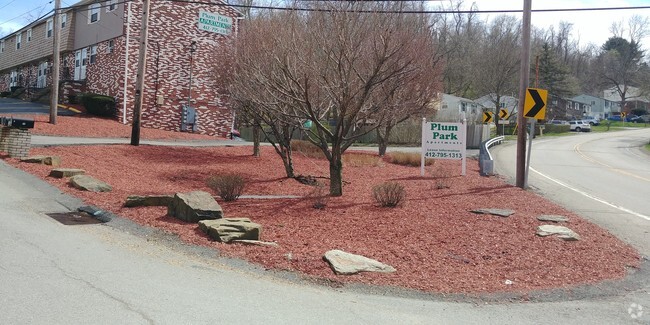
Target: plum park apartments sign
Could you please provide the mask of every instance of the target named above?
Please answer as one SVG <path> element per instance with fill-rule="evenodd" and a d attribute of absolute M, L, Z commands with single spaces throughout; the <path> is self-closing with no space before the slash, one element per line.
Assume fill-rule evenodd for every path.
<path fill-rule="evenodd" d="M 226 35 L 230 34 L 232 27 L 232 18 L 218 14 L 204 11 L 199 11 L 198 25 L 198 29 L 219 34 Z"/>
<path fill-rule="evenodd" d="M 425 158 L 444 159 L 460 159 L 462 162 L 462 168 L 461 175 L 466 175 L 466 123 L 460 123 L 427 122 L 425 118 L 422 121 L 422 144 L 421 167 L 421 176 L 424 176 L 424 168 Z"/>

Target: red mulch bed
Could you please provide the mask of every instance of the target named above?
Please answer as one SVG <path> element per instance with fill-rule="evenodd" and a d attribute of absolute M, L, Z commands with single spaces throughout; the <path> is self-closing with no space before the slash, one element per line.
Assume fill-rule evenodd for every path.
<path fill-rule="evenodd" d="M 452 165 L 454 171 L 460 172 L 460 162 L 442 160 L 427 168 L 427 177 L 419 177 L 419 169 L 384 163 L 376 167 L 344 167 L 344 197 L 330 198 L 324 210 L 313 209 L 311 199 L 279 199 L 265 200 L 241 199 L 232 203 L 220 202 L 228 217 L 248 217 L 263 225 L 262 240 L 278 242 L 279 248 L 233 245 L 213 242 L 194 225 L 167 216 L 165 207 L 122 208 L 127 195 L 164 194 L 197 190 L 209 191 L 205 181 L 212 175 L 227 172 L 241 173 L 251 181 L 244 194 L 308 195 L 314 188 L 285 178 L 281 161 L 270 147 L 263 148 L 261 158 L 251 157 L 251 147 L 188 148 L 112 146 L 33 148 L 31 154 L 49 154 L 61 156 L 64 167 L 85 169 L 89 175 L 108 182 L 115 189 L 109 193 L 82 192 L 72 188 L 63 180 L 46 177 L 51 166 L 23 163 L 15 159 L 6 159 L 9 163 L 44 179 L 68 193 L 141 224 L 156 227 L 175 234 L 188 243 L 218 248 L 224 255 L 246 259 L 270 269 L 294 270 L 311 276 L 342 282 L 359 282 L 378 285 L 398 286 L 439 293 L 477 293 L 511 291 L 522 292 L 592 283 L 626 276 L 626 267 L 639 265 L 639 253 L 606 231 L 533 193 L 506 184 L 498 178 L 479 177 L 476 161 L 468 160 L 467 177 L 453 176 L 450 188 L 438 189 L 433 175 L 435 168 Z M 321 256 L 329 249 L 339 249 L 373 258 L 393 266 L 398 271 L 391 274 L 365 273 L 349 276 L 335 276 Z M 569 216 L 568 226 L 582 236 L 580 241 L 568 242 L 552 237 L 535 236 L 536 227 L 544 223 L 535 220 L 539 214 L 559 214 Z M 371 196 L 372 186 L 390 180 L 403 184 L 408 194 L 404 205 L 397 208 L 382 208 L 375 205 Z M 327 176 L 327 162 L 294 155 L 296 173 L 317 176 Z M 507 218 L 469 213 L 475 208 L 502 208 L 515 210 L 516 214 Z M 514 284 L 506 285 L 505 280 L 511 280 Z"/>
<path fill-rule="evenodd" d="M 81 137 L 112 138 L 130 138 L 132 129 L 130 124 L 126 125 L 121 123 L 114 119 L 104 118 L 83 114 L 72 116 L 57 116 L 57 125 L 49 124 L 49 115 L 37 114 L 39 115 L 12 115 L 15 117 L 24 117 L 34 119 L 36 127 L 32 130 L 32 134 L 43 135 Z M 154 140 L 170 140 L 177 139 L 200 140 L 207 140 L 224 139 L 218 137 L 201 134 L 173 132 L 143 127 L 141 129 L 141 139 Z"/>

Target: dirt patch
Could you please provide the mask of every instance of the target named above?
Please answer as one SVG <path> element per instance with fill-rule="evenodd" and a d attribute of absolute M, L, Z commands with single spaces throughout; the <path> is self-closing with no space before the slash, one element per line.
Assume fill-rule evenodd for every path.
<path fill-rule="evenodd" d="M 398 166 L 387 162 L 374 166 L 344 166 L 344 197 L 329 198 L 325 209 L 314 209 L 312 199 L 307 196 L 314 188 L 284 177 L 284 168 L 272 148 L 263 148 L 261 158 L 251 157 L 252 149 L 248 147 L 196 148 L 139 147 L 114 145 L 99 146 L 34 148 L 30 154 L 55 154 L 62 158 L 64 168 L 84 168 L 87 174 L 109 183 L 115 189 L 109 193 L 81 192 L 67 185 L 65 180 L 48 178 L 49 167 L 6 158 L 9 163 L 44 179 L 70 194 L 143 225 L 153 226 L 175 234 L 188 243 L 217 248 L 225 255 L 245 259 L 271 269 L 296 271 L 333 283 L 361 282 L 367 284 L 397 286 L 432 292 L 449 293 L 524 292 L 532 290 L 574 286 L 624 277 L 628 266 L 638 267 L 640 258 L 634 249 L 599 227 L 533 193 L 506 184 L 499 179 L 479 176 L 476 161 L 469 161 L 467 177 L 445 175 L 446 188 L 436 185 L 436 167 L 460 172 L 460 162 L 438 161 L 426 168 L 426 177 L 419 177 L 419 167 Z M 251 181 L 244 195 L 297 195 L 309 198 L 266 200 L 243 199 L 233 202 L 220 202 L 228 217 L 248 217 L 263 225 L 262 240 L 278 242 L 279 248 L 223 244 L 211 241 L 194 225 L 165 216 L 166 208 L 157 207 L 123 208 L 127 195 L 167 194 L 196 190 L 210 191 L 205 182 L 210 176 L 232 172 L 241 174 Z M 361 274 L 350 276 L 335 276 L 321 257 L 329 249 L 339 249 L 373 258 L 397 268 L 397 272 L 390 274 Z M 535 218 L 541 214 L 558 214 L 570 217 L 568 226 L 582 236 L 579 242 L 566 242 L 556 238 L 535 236 L 535 228 L 543 223 Z M 386 181 L 400 182 L 407 191 L 405 203 L 397 208 L 380 208 L 372 201 L 372 187 Z M 297 155 L 294 159 L 297 174 L 327 178 L 327 161 Z M 497 208 L 516 210 L 515 214 L 507 218 L 472 214 L 470 209 Z"/>

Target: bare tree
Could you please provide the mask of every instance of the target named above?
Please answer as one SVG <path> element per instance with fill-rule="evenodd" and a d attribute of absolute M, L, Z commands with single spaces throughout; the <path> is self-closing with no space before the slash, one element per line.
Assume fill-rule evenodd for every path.
<path fill-rule="evenodd" d="M 270 27 L 262 38 L 241 39 L 242 47 L 250 50 L 239 52 L 238 78 L 243 83 L 248 83 L 251 90 L 247 96 L 254 101 L 256 109 L 272 111 L 282 116 L 282 122 L 298 124 L 304 120 L 311 120 L 315 126 L 307 132 L 307 138 L 322 150 L 329 163 L 330 179 L 330 196 L 342 196 L 342 154 L 361 134 L 357 126 L 372 120 L 381 120 L 383 107 L 373 104 L 381 85 L 406 76 L 413 71 L 412 65 L 418 57 L 431 48 L 422 48 L 426 43 L 423 38 L 431 39 L 426 27 L 411 23 L 406 14 L 383 14 L 374 12 L 385 9 L 398 9 L 404 4 L 389 2 L 311 2 L 312 7 L 321 11 L 282 13 L 280 19 Z"/>
<path fill-rule="evenodd" d="M 629 86 L 638 86 L 642 81 L 647 70 L 647 65 L 642 63 L 643 56 L 643 52 L 640 48 L 640 44 L 635 41 L 629 41 L 623 38 L 617 37 L 610 37 L 606 43 L 602 46 L 602 51 L 598 58 L 597 75 L 603 88 L 613 88 L 620 98 L 620 104 L 621 110 L 625 109 L 627 100 L 631 97 L 629 91 Z"/>
<path fill-rule="evenodd" d="M 495 122 L 498 131 L 499 112 L 501 105 L 501 100 L 504 95 L 514 93 L 517 88 L 517 84 L 516 77 L 519 71 L 519 62 L 520 25 L 518 20 L 511 16 L 502 15 L 492 21 L 486 35 L 483 39 L 478 50 L 481 54 L 475 74 L 475 84 L 477 89 L 485 94 L 489 94 L 495 106 Z"/>

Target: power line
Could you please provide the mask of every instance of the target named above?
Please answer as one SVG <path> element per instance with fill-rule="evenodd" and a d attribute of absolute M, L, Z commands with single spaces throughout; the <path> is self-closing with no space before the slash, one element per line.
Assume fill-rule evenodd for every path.
<path fill-rule="evenodd" d="M 42 9 L 46 6 L 44 4 L 43 6 L 37 7 L 30 10 L 13 18 L 12 18 L 1 23 L 0 22 L 0 26 L 4 25 L 10 22 L 20 18 L 32 12 L 33 11 L 40 9 Z M 32 24 L 32 23 L 41 19 L 53 12 L 53 10 L 51 10 L 37 19 L 26 25 L 25 26 Z"/>

